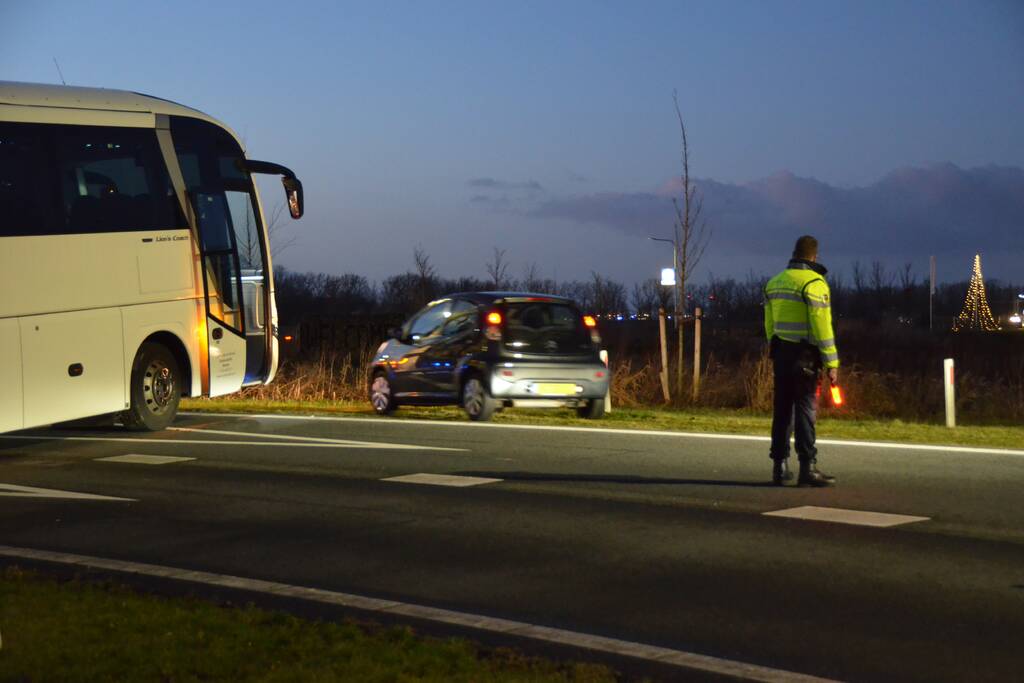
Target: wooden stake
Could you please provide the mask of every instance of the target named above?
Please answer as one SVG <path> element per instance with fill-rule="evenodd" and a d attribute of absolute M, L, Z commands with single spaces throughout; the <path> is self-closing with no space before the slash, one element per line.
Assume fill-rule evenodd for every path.
<path fill-rule="evenodd" d="M 661 359 L 661 370 L 659 374 L 665 403 L 669 403 L 670 397 L 668 378 L 668 354 L 666 338 L 666 313 L 664 308 L 659 308 L 658 314 L 659 322 L 659 332 Z"/>
<path fill-rule="evenodd" d="M 696 306 L 694 320 L 694 352 L 693 375 L 692 398 L 695 402 L 699 396 L 700 376 L 701 337 L 702 308 Z"/>

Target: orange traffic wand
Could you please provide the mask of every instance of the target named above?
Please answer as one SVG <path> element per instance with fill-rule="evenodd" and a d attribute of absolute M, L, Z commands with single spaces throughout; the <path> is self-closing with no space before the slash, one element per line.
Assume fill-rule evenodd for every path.
<path fill-rule="evenodd" d="M 830 388 L 831 397 L 833 405 L 837 407 L 843 405 L 844 401 L 841 391 L 840 387 L 837 385 L 832 385 Z"/>

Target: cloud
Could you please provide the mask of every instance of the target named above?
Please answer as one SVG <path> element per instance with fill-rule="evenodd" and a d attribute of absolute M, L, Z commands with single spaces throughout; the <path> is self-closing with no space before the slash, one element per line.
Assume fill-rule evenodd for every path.
<path fill-rule="evenodd" d="M 703 216 L 714 231 L 712 249 L 751 256 L 767 253 L 777 257 L 799 235 L 809 233 L 819 237 L 824 255 L 846 264 L 856 259 L 897 264 L 935 254 L 989 254 L 988 261 L 999 261 L 1007 272 L 1020 273 L 1012 264 L 1024 261 L 1024 168 L 989 166 L 963 170 L 952 164 L 896 170 L 871 185 L 855 188 L 840 188 L 784 171 L 744 185 L 704 180 L 695 181 L 704 201 Z M 649 193 L 598 193 L 547 199 L 525 214 L 538 219 L 561 219 L 585 225 L 600 225 L 638 236 L 671 234 L 675 219 L 670 197 L 681 196 L 678 178 Z"/>
<path fill-rule="evenodd" d="M 470 198 L 470 203 L 476 205 L 490 208 L 494 210 L 505 210 L 509 208 L 511 202 L 507 196 L 493 197 L 487 195 L 479 194 Z"/>
<path fill-rule="evenodd" d="M 489 177 L 472 178 L 466 182 L 469 187 L 500 190 L 522 190 L 530 192 L 536 192 L 543 191 L 542 185 L 538 182 L 534 180 L 530 180 L 521 182 L 516 182 L 500 180 Z"/>

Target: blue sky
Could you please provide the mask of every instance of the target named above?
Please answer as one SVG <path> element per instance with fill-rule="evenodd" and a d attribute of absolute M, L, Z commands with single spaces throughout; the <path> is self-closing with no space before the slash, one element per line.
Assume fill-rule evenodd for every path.
<path fill-rule="evenodd" d="M 55 56 L 68 83 L 137 90 L 189 104 L 222 119 L 246 139 L 250 156 L 284 163 L 297 171 L 307 188 L 308 218 L 285 228 L 298 239 L 277 260 L 291 269 L 359 273 L 376 280 L 411 266 L 413 247 L 423 245 L 443 275 L 481 275 L 493 246 L 505 248 L 515 274 L 532 261 L 548 277 L 586 278 L 592 269 L 628 282 L 655 274 L 669 255 L 642 236 L 671 232 L 671 215 L 641 211 L 632 225 L 553 214 L 547 207 L 619 197 L 655 197 L 679 171 L 679 136 L 671 99 L 677 89 L 690 140 L 693 176 L 741 188 L 784 171 L 823 183 L 840 193 L 873 186 L 897 169 L 951 163 L 962 169 L 1024 166 L 1024 9 L 1020 2 L 595 2 L 437 3 L 17 2 L 0 0 L 0 78 L 58 83 Z M 1006 226 L 1024 215 L 1010 198 L 1006 212 L 958 227 L 973 237 L 917 247 L 908 239 L 899 252 L 878 255 L 891 263 L 911 261 L 923 275 L 929 251 L 938 251 L 943 278 L 967 278 L 973 250 L 982 250 L 988 275 L 1023 283 L 1024 240 L 1013 239 Z M 724 206 L 710 205 L 706 216 L 716 231 L 700 277 L 770 270 L 786 258 L 794 237 L 817 229 L 811 222 L 771 223 L 772 237 L 751 247 L 750 226 L 733 227 Z M 831 254 L 823 243 L 823 258 L 838 266 L 874 257 L 839 240 Z M 267 207 L 279 201 L 277 186 L 264 191 Z M 864 225 L 876 237 L 898 227 Z M 916 227 L 933 219 L 924 208 Z M 937 180 L 925 193 L 943 192 Z"/>

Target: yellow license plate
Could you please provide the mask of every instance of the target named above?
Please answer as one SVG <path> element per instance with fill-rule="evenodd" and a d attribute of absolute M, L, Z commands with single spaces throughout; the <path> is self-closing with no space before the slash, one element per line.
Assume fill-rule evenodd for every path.
<path fill-rule="evenodd" d="M 539 383 L 535 385 L 536 393 L 543 395 L 555 395 L 564 396 L 576 394 L 576 385 L 569 383 Z"/>

